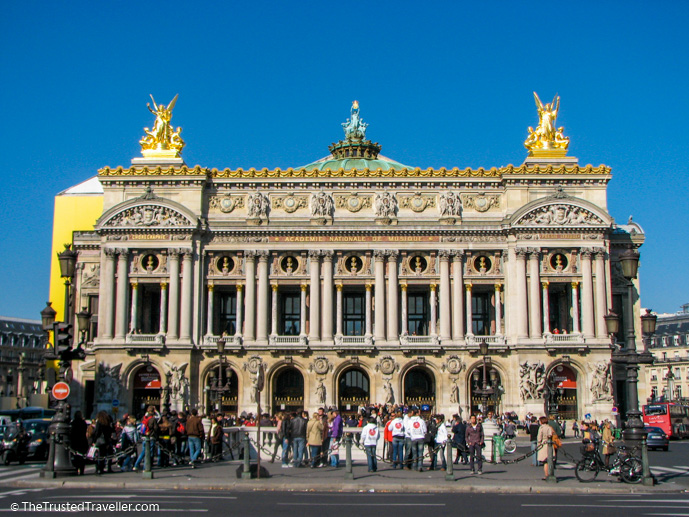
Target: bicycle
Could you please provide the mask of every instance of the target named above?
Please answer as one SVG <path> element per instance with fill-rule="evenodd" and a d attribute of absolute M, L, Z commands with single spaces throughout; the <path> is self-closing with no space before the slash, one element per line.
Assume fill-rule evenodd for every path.
<path fill-rule="evenodd" d="M 507 454 L 513 454 L 517 448 L 517 444 L 516 439 L 511 437 L 507 437 L 505 431 L 503 430 L 500 435 L 504 440 L 503 444 L 504 446 L 504 452 Z"/>
<path fill-rule="evenodd" d="M 606 467 L 599 450 L 599 441 L 582 445 L 582 452 L 584 456 L 576 465 L 575 470 L 575 476 L 581 482 L 593 482 L 600 471 L 605 471 L 619 476 L 622 481 L 626 483 L 635 484 L 641 482 L 643 477 L 643 468 L 641 459 L 634 455 L 637 450 L 637 446 L 630 451 L 625 446 L 621 445 L 617 446 L 617 450 L 613 464 Z"/>

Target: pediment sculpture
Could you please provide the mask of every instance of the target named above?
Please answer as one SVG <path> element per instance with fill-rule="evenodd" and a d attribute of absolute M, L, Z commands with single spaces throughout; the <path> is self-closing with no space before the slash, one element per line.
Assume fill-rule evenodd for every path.
<path fill-rule="evenodd" d="M 110 219 L 105 225 L 107 227 L 162 227 L 191 226 L 193 222 L 176 210 L 166 207 L 158 205 L 147 204 L 132 207 L 122 211 Z"/>
<path fill-rule="evenodd" d="M 529 212 L 520 218 L 515 224 L 527 226 L 569 226 L 592 225 L 600 225 L 604 223 L 602 219 L 587 209 L 574 205 L 560 203 L 543 206 Z"/>

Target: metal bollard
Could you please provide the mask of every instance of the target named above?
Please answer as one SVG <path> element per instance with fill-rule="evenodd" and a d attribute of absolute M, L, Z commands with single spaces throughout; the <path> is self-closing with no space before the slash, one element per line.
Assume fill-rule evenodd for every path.
<path fill-rule="evenodd" d="M 554 473 L 554 450 L 553 445 L 552 436 L 548 438 L 547 447 L 547 455 L 548 475 L 545 480 L 550 483 L 557 483 L 557 479 Z"/>
<path fill-rule="evenodd" d="M 55 478 L 56 476 L 54 468 L 55 450 L 56 445 L 55 442 L 55 435 L 54 431 L 50 431 L 50 437 L 49 452 L 47 461 L 40 473 L 40 478 Z"/>
<path fill-rule="evenodd" d="M 641 443 L 641 450 L 643 474 L 642 483 L 645 486 L 652 486 L 655 484 L 655 480 L 650 471 L 647 442 L 646 436 L 644 436 Z"/>
<path fill-rule="evenodd" d="M 352 469 L 352 456 L 351 452 L 352 444 L 352 436 L 348 433 L 345 437 L 346 457 L 345 480 L 354 480 Z"/>
<path fill-rule="evenodd" d="M 242 479 L 251 479 L 250 464 L 250 441 L 248 432 L 245 432 L 243 438 L 244 444 L 244 451 Z"/>
<path fill-rule="evenodd" d="M 445 448 L 447 468 L 446 469 L 445 480 L 448 481 L 454 482 L 453 465 L 453 453 L 452 442 L 448 439 L 445 444 Z"/>
<path fill-rule="evenodd" d="M 153 479 L 152 465 L 151 448 L 151 436 L 144 436 L 143 440 L 144 452 L 144 470 L 142 474 L 142 479 Z"/>

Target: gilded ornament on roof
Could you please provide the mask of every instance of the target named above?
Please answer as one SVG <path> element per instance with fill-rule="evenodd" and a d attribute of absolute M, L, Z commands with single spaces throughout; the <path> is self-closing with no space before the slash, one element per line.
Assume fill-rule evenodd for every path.
<path fill-rule="evenodd" d="M 351 110 L 351 118 L 348 118 L 346 122 L 342 124 L 345 134 L 346 139 L 349 140 L 361 141 L 365 139 L 365 135 L 368 124 L 364 122 L 360 117 L 360 111 L 358 101 L 355 100 L 352 105 Z"/>
<path fill-rule="evenodd" d="M 156 117 L 152 131 L 147 127 L 143 128 L 146 134 L 139 142 L 142 148 L 142 154 L 147 158 L 178 158 L 185 144 L 180 135 L 181 131 L 181 127 L 173 128 L 170 123 L 172 116 L 172 112 L 178 98 L 177 94 L 167 106 L 163 104 L 156 104 L 152 95 L 150 95 L 153 102 L 153 110 L 148 102 L 147 106 L 150 112 Z"/>
<path fill-rule="evenodd" d="M 557 128 L 556 123 L 560 102 L 560 97 L 556 95 L 551 103 L 543 104 L 535 91 L 534 95 L 539 117 L 539 123 L 535 130 L 531 127 L 528 128 L 529 135 L 524 144 L 532 156 L 551 157 L 561 157 L 566 155 L 567 150 L 569 143 L 569 138 L 563 135 L 564 127 Z"/>

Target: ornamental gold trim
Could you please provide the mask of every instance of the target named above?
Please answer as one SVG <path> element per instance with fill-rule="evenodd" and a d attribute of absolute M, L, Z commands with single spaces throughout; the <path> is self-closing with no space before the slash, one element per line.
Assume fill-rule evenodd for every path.
<path fill-rule="evenodd" d="M 98 171 L 99 177 L 144 176 L 203 176 L 220 179 L 281 178 L 498 178 L 511 175 L 610 175 L 611 168 L 602 164 L 596 167 L 590 164 L 582 167 L 577 165 L 532 164 L 519 166 L 509 165 L 500 168 L 480 169 L 441 168 L 437 169 L 406 168 L 384 170 L 356 169 L 318 170 L 296 169 L 240 169 L 209 169 L 198 166 L 191 168 L 185 166 L 173 167 L 134 167 L 124 168 L 120 166 L 115 168 L 105 167 Z"/>

